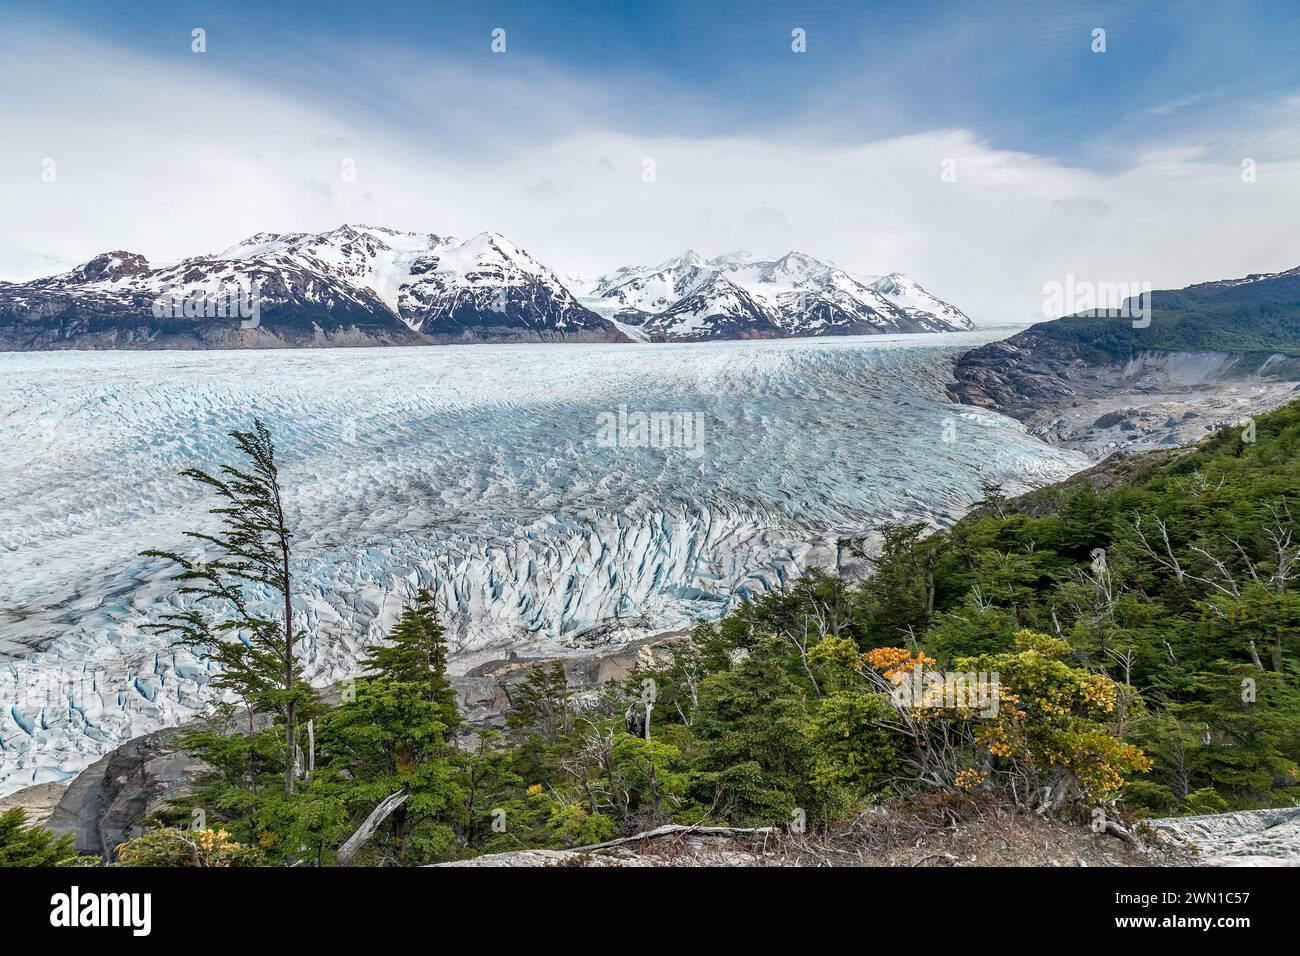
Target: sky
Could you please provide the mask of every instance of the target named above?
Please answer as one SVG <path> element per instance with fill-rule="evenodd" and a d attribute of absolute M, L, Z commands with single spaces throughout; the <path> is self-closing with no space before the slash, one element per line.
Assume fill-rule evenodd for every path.
<path fill-rule="evenodd" d="M 1064 280 L 1143 283 L 1159 288 L 1300 266 L 1300 3 L 830 2 L 549 3 L 233 2 L 34 3 L 3 0 L 0 30 L 0 280 L 21 281 L 65 270 L 108 250 L 134 251 L 157 263 L 224 249 L 257 232 L 323 231 L 348 221 L 466 238 L 487 229 L 505 234 L 563 275 L 591 276 L 693 250 L 708 256 L 741 249 L 772 258 L 795 248 L 863 274 L 905 271 L 985 324 L 1042 319 L 1045 284 Z"/>

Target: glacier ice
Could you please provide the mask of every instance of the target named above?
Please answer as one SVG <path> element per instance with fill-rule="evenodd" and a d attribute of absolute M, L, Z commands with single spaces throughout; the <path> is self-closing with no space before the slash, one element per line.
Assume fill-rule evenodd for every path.
<path fill-rule="evenodd" d="M 308 673 L 319 684 L 352 674 L 362 646 L 383 635 L 414 588 L 432 589 L 450 625 L 458 668 L 508 651 L 583 653 L 585 631 L 638 634 L 717 617 L 733 602 L 788 580 L 810 565 L 833 566 L 837 536 L 870 532 L 880 520 L 917 516 L 942 526 L 960 514 L 988 479 L 1016 488 L 1062 477 L 1087 464 L 1080 456 L 1040 443 L 1009 418 L 946 403 L 942 387 L 955 354 L 997 335 L 985 333 L 657 345 L 528 345 L 247 352 L 69 352 L 0 354 L 0 793 L 71 775 L 123 740 L 201 714 L 213 701 L 208 664 L 140 627 L 174 599 L 159 563 L 138 556 L 148 546 L 194 550 L 181 531 L 208 524 L 211 499 L 177 472 L 233 460 L 227 432 L 262 416 L 277 440 L 296 546 L 297 616 Z M 700 457 L 671 448 L 598 445 L 597 419 L 619 407 L 703 413 L 705 445 Z"/>

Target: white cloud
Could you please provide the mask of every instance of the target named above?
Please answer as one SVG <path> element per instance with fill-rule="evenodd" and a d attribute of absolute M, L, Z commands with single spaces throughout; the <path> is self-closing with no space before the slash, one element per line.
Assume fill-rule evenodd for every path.
<path fill-rule="evenodd" d="M 506 233 L 560 272 L 591 274 L 631 262 L 656 261 L 691 247 L 707 255 L 740 248 L 774 256 L 795 247 L 861 272 L 905 271 L 984 321 L 1032 319 L 1040 315 L 1043 284 L 1070 274 L 1099 281 L 1150 281 L 1157 288 L 1299 264 L 1293 219 L 1300 202 L 1294 100 L 1256 117 L 1260 124 L 1213 143 L 1136 145 L 1118 172 L 1103 173 L 1024 153 L 992 148 L 971 130 L 939 130 L 837 148 L 788 138 L 648 136 L 616 131 L 602 118 L 621 91 L 583 91 L 574 80 L 540 69 L 482 83 L 444 68 L 411 77 L 401 97 L 367 111 L 323 97 L 289 96 L 215 70 L 208 61 L 153 61 L 76 38 L 59 37 L 57 55 L 32 39 L 0 43 L 9 68 L 0 82 L 7 134 L 0 152 L 0 205 L 7 211 L 0 239 L 0 279 L 26 279 L 70 267 L 106 250 L 124 248 L 164 261 L 224 248 L 258 231 L 316 231 L 348 220 L 462 236 L 488 228 Z M 1239 163 L 1256 141 L 1263 150 L 1254 184 L 1242 182 Z M 391 72 L 366 89 L 370 100 L 394 88 Z M 40 181 L 44 158 L 56 160 L 57 182 Z M 423 107 L 430 87 L 440 89 L 447 102 Z M 344 159 L 356 160 L 356 182 L 340 176 Z M 956 183 L 942 180 L 945 159 L 956 160 Z M 641 177 L 646 158 L 655 161 L 655 182 Z M 453 144 L 438 143 L 458 126 L 466 133 Z M 426 117 L 435 129 L 405 119 Z"/>

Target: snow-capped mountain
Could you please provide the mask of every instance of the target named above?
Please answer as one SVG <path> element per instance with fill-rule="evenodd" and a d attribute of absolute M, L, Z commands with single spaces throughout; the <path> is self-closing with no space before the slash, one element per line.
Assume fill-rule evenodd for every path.
<path fill-rule="evenodd" d="M 768 261 L 741 252 L 707 259 L 691 251 L 653 267 L 626 267 L 579 290 L 505 237 L 488 231 L 467 240 L 360 225 L 344 225 L 324 233 L 257 234 L 223 251 L 157 267 L 137 253 L 107 252 L 65 273 L 24 283 L 0 283 L 0 350 L 79 348 L 220 348 L 504 342 L 579 342 L 676 341 L 946 331 L 972 328 L 969 318 L 901 273 L 864 279 L 799 251 Z"/>
<path fill-rule="evenodd" d="M 501 235 L 486 232 L 467 240 L 364 226 L 345 225 L 324 233 L 257 234 L 220 253 L 193 257 L 171 266 L 152 267 L 143 256 L 125 252 L 106 253 L 64 274 L 25 283 L 0 284 L 0 348 L 24 350 L 46 348 L 248 347 L 506 341 L 628 341 L 613 323 L 581 305 L 553 272 Z M 243 291 L 257 304 L 257 316 L 229 309 L 225 305 Z"/>
<path fill-rule="evenodd" d="M 695 340 L 732 338 L 869 334 L 966 330 L 974 326 L 960 310 L 925 291 L 915 279 L 900 273 L 864 279 L 806 254 L 793 251 L 776 260 L 760 260 L 742 251 L 706 260 L 692 250 L 682 255 L 650 267 L 625 267 L 597 281 L 587 295 L 612 305 L 617 321 L 644 330 L 649 338 L 660 340 Z"/>
<path fill-rule="evenodd" d="M 662 311 L 644 318 L 640 325 L 651 340 L 686 340 L 768 338 L 782 336 L 782 328 L 754 299 L 747 291 L 717 271 L 705 274 L 700 282 Z"/>
<path fill-rule="evenodd" d="M 681 300 L 718 271 L 691 249 L 682 255 L 654 267 L 623 267 L 613 274 L 599 279 L 590 294 L 612 302 L 621 316 L 625 316 L 634 324 L 641 324 L 634 319 L 637 312 L 646 317 L 661 312 Z"/>
<path fill-rule="evenodd" d="M 921 322 L 930 322 L 936 318 L 954 328 L 973 329 L 973 323 L 966 315 L 954 306 L 939 299 L 921 287 L 914 278 L 903 273 L 895 272 L 879 278 L 871 283 L 871 288 L 905 311 L 911 318 Z"/>

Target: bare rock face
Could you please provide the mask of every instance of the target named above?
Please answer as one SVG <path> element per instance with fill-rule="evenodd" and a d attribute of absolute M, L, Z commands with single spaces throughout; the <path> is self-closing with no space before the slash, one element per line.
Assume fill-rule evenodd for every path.
<path fill-rule="evenodd" d="M 1202 864 L 1217 866 L 1300 866 L 1300 807 L 1257 810 L 1152 820 L 1151 825 L 1197 848 Z"/>
<path fill-rule="evenodd" d="M 1003 341 L 991 343 L 963 354 L 954 365 L 954 380 L 946 389 L 952 401 L 999 411 L 1024 423 L 1031 433 L 1050 443 L 1061 444 L 1101 458 L 1120 449 L 1169 448 L 1191 443 L 1222 427 L 1235 425 L 1295 398 L 1300 384 L 1300 359 L 1265 353 L 1194 352 L 1151 352 L 1101 365 L 1084 360 L 1080 344 L 1048 334 L 1037 326 Z"/>
<path fill-rule="evenodd" d="M 209 768 L 203 762 L 187 756 L 178 746 L 184 728 L 171 728 L 131 740 L 82 771 L 72 782 L 47 821 L 46 826 L 55 832 L 73 834 L 78 853 L 101 855 L 106 860 L 112 860 L 118 845 L 140 834 L 145 820 L 172 800 L 192 792 L 195 779 Z"/>
<path fill-rule="evenodd" d="M 1045 406 L 1062 407 L 1069 405 L 1076 392 L 1075 380 L 1086 374 L 1086 366 L 1075 350 L 1050 340 L 1032 328 L 1004 340 L 987 344 L 961 355 L 954 369 L 954 380 L 947 388 L 949 397 L 955 402 L 996 410 L 1023 421 Z"/>
<path fill-rule="evenodd" d="M 17 806 L 25 811 L 29 824 L 36 825 L 43 823 L 51 814 L 67 789 L 67 783 L 52 781 L 23 789 L 0 798 L 0 814 Z"/>

